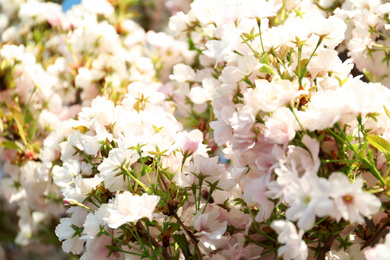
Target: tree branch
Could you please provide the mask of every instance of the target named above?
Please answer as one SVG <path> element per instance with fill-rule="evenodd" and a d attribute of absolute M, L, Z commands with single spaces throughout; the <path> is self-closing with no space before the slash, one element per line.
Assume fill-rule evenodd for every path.
<path fill-rule="evenodd" d="M 187 228 L 184 224 L 179 217 L 176 212 L 173 215 L 176 220 L 177 220 L 180 225 L 184 230 L 186 233 L 190 238 L 195 247 L 195 249 L 198 255 L 198 259 L 201 260 L 203 259 L 199 248 L 197 239 L 195 237 Z"/>
<path fill-rule="evenodd" d="M 337 236 L 338 235 L 333 235 L 331 236 L 330 236 L 321 249 L 318 258 L 317 256 L 317 260 L 325 260 L 326 253 L 331 249 L 331 246 L 333 242 Z"/>

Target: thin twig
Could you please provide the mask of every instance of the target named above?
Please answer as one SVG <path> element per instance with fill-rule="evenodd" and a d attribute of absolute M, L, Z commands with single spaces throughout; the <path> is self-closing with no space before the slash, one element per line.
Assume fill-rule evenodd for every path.
<path fill-rule="evenodd" d="M 361 250 L 366 247 L 370 245 L 389 225 L 390 227 L 390 223 L 387 223 L 385 224 L 376 231 L 370 238 L 371 239 L 366 240 L 362 247 L 361 246 Z"/>
<path fill-rule="evenodd" d="M 163 259 L 170 260 L 171 260 L 171 258 L 168 253 L 165 247 L 163 247 L 153 238 L 148 233 L 146 229 L 139 220 L 136 225 L 137 228 L 141 234 L 141 236 L 145 238 L 149 237 L 152 244 L 156 249 L 161 248 L 162 250 L 162 255 Z"/>

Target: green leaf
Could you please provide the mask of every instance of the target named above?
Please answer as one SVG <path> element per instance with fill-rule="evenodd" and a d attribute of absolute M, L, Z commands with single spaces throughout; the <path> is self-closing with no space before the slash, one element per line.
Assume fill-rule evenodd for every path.
<path fill-rule="evenodd" d="M 190 259 L 188 258 L 192 255 L 191 254 L 189 250 L 189 244 L 185 236 L 184 235 L 174 234 L 173 237 L 174 241 L 178 244 L 179 247 L 182 251 L 185 257 L 185 259 Z"/>
<path fill-rule="evenodd" d="M 390 144 L 388 141 L 381 137 L 374 135 L 367 135 L 366 138 L 369 143 L 374 147 L 380 151 L 384 153 L 389 153 L 390 151 Z"/>
<path fill-rule="evenodd" d="M 32 142 L 36 132 L 38 124 L 38 121 L 39 117 L 36 117 L 36 119 L 34 119 L 34 121 L 31 127 L 29 128 L 28 133 L 28 139 L 31 143 Z"/>
<path fill-rule="evenodd" d="M 84 134 L 90 130 L 86 127 L 84 126 L 76 126 L 78 127 L 73 127 L 73 129 L 78 130 L 83 134 Z"/>
<path fill-rule="evenodd" d="M 26 138 L 26 134 L 24 128 L 24 119 L 23 115 L 20 110 L 19 106 L 9 106 L 7 103 L 7 106 L 11 113 L 17 125 L 20 137 L 21 137 L 25 145 L 28 146 L 28 143 Z"/>
<path fill-rule="evenodd" d="M 308 59 L 303 59 L 302 61 L 301 59 L 300 66 L 300 71 L 297 72 L 299 73 L 300 77 L 302 77 L 306 76 L 307 72 Z"/>
<path fill-rule="evenodd" d="M 189 50 L 193 50 L 198 52 L 200 55 L 202 52 L 202 51 L 196 48 L 196 47 L 191 37 L 191 36 L 188 38 Z"/>
<path fill-rule="evenodd" d="M 2 141 L 0 144 L 0 146 L 1 146 L 5 148 L 17 150 L 20 150 L 19 146 L 14 142 L 9 140 L 4 140 L 6 141 Z"/>
<path fill-rule="evenodd" d="M 384 108 L 386 114 L 389 119 L 390 117 L 390 112 L 386 107 L 385 105 Z"/>
<path fill-rule="evenodd" d="M 275 75 L 275 73 L 269 65 L 263 65 L 259 70 L 259 72 L 264 73 Z"/>

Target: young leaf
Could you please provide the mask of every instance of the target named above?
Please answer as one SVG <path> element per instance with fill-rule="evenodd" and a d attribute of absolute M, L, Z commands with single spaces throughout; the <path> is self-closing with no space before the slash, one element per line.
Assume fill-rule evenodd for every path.
<path fill-rule="evenodd" d="M 19 107 L 17 106 L 9 106 L 7 103 L 8 108 L 10 111 L 15 121 L 16 122 L 20 137 L 21 137 L 25 145 L 28 146 L 28 143 L 26 137 L 26 133 L 24 129 L 24 118 L 22 113 L 21 112 Z"/>
<path fill-rule="evenodd" d="M 277 56 L 280 60 L 284 60 L 284 59 L 287 55 L 290 50 L 290 47 L 287 45 L 286 44 L 282 44 L 279 49 L 279 53 L 278 51 Z"/>
<path fill-rule="evenodd" d="M 178 244 L 179 247 L 182 251 L 185 257 L 185 259 L 189 259 L 189 258 L 191 255 L 189 248 L 189 244 L 185 236 L 184 235 L 174 234 L 173 237 L 174 241 Z"/>
<path fill-rule="evenodd" d="M 38 121 L 39 117 L 37 116 L 34 120 L 32 125 L 29 129 L 28 132 L 28 139 L 31 143 L 33 140 L 37 129 L 38 123 Z"/>
<path fill-rule="evenodd" d="M 8 140 L 6 140 L 1 142 L 0 141 L 0 146 L 4 147 L 5 148 L 17 150 L 21 150 L 20 149 L 16 143 L 12 141 Z"/>
<path fill-rule="evenodd" d="M 386 140 L 381 137 L 374 135 L 367 135 L 366 137 L 368 142 L 373 146 L 380 151 L 384 153 L 390 153 L 390 143 Z"/>
<path fill-rule="evenodd" d="M 264 73 L 275 75 L 275 73 L 269 65 L 263 65 L 259 70 L 259 72 Z"/>
<path fill-rule="evenodd" d="M 386 114 L 389 119 L 390 117 L 390 112 L 386 107 L 385 105 L 384 108 Z"/>
<path fill-rule="evenodd" d="M 84 126 L 75 126 L 77 127 L 73 127 L 73 129 L 78 130 L 83 134 L 84 134 L 90 130 L 86 127 Z"/>

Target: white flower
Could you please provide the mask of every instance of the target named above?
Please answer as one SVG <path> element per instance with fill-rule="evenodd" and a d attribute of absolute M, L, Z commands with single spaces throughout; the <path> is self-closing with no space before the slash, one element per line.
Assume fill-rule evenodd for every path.
<path fill-rule="evenodd" d="M 286 219 L 293 221 L 298 221 L 298 227 L 304 230 L 310 230 L 314 225 L 316 216 L 323 217 L 329 214 L 329 213 L 334 207 L 332 202 L 329 198 L 329 182 L 324 178 L 317 178 L 306 175 L 287 185 L 284 199 L 290 206 L 286 211 Z"/>
<path fill-rule="evenodd" d="M 87 213 L 84 209 L 75 207 L 71 207 L 66 213 L 72 213 L 72 218 L 63 218 L 60 220 L 60 224 L 56 227 L 55 232 L 58 237 L 60 241 L 64 240 L 62 244 L 63 251 L 67 253 L 71 252 L 75 254 L 80 254 L 84 247 L 83 248 L 84 241 L 80 239 L 80 234 L 76 234 L 76 228 L 82 229 L 83 224 Z"/>
<path fill-rule="evenodd" d="M 24 54 L 25 49 L 24 45 L 16 46 L 18 45 L 12 45 L 6 44 L 2 46 L 0 50 L 0 57 L 6 60 L 12 65 L 14 65 L 15 62 L 22 61 Z"/>
<path fill-rule="evenodd" d="M 117 176 L 117 174 L 121 172 L 123 167 L 127 164 L 131 165 L 138 160 L 139 156 L 137 151 L 127 149 L 117 148 L 113 148 L 109 153 L 109 157 L 104 159 L 102 163 L 98 167 L 98 171 L 99 169 L 101 175 L 104 179 L 105 187 L 111 191 L 116 191 L 120 190 L 125 187 L 126 184 L 121 174 Z"/>
<path fill-rule="evenodd" d="M 206 101 L 211 101 L 216 87 L 219 82 L 218 80 L 211 78 L 207 78 L 202 80 L 202 87 L 198 86 L 193 86 L 189 94 L 189 97 L 193 103 L 198 104 L 202 104 L 208 102 Z"/>
<path fill-rule="evenodd" d="M 218 28 L 221 36 L 221 40 L 211 40 L 206 43 L 207 50 L 203 52 L 206 56 L 211 57 L 216 59 L 216 66 L 220 61 L 224 61 L 227 56 L 233 53 L 233 52 L 242 42 L 240 35 L 242 33 L 242 29 L 237 28 L 234 22 L 232 20 Z"/>
<path fill-rule="evenodd" d="M 83 3 L 82 1 L 83 6 L 87 8 L 88 11 L 94 13 L 98 14 L 102 14 L 106 16 L 110 16 L 114 11 L 114 9 L 110 2 L 106 0 L 83 0 Z"/>
<path fill-rule="evenodd" d="M 80 157 L 76 152 L 76 148 L 79 150 L 83 151 L 84 150 L 83 137 L 80 131 L 78 129 L 77 131 L 72 133 L 68 136 L 68 140 L 60 144 L 61 150 L 61 159 L 62 161 L 66 161 L 70 159 L 79 159 Z"/>
<path fill-rule="evenodd" d="M 92 82 L 97 81 L 103 78 L 105 74 L 103 71 L 95 70 L 97 69 L 92 69 L 90 70 L 84 67 L 81 67 L 78 71 L 78 73 L 75 78 L 75 85 L 83 89 L 87 89 L 92 83 Z"/>
<path fill-rule="evenodd" d="M 377 244 L 375 247 L 367 249 L 364 252 L 365 256 L 367 260 L 388 260 L 390 255 L 390 234 L 387 234 L 385 238 L 385 243 L 381 244 Z"/>
<path fill-rule="evenodd" d="M 135 223 L 140 219 L 144 217 L 148 218 L 151 221 L 153 217 L 153 212 L 161 197 L 154 195 L 149 195 L 145 193 L 140 196 L 134 195 L 128 191 L 121 194 L 117 193 L 115 198 L 108 203 L 113 206 L 107 209 L 109 213 L 107 217 L 102 219 L 107 222 L 108 226 L 115 229 L 124 224 L 129 222 L 133 222 Z"/>
<path fill-rule="evenodd" d="M 173 75 L 169 75 L 171 76 L 169 77 L 171 80 L 175 80 L 180 83 L 195 81 L 195 73 L 193 69 L 189 66 L 182 63 L 179 64 L 175 65 L 173 68 Z"/>
<path fill-rule="evenodd" d="M 322 130 L 332 126 L 340 119 L 343 110 L 345 106 L 345 98 L 336 91 L 330 90 L 318 92 L 312 96 L 307 111 L 296 111 L 297 116 L 303 128 L 312 131 L 318 130 Z"/>
<path fill-rule="evenodd" d="M 263 79 L 259 79 L 255 81 L 256 88 L 252 90 L 247 92 L 244 96 L 245 103 L 254 108 L 253 109 L 256 113 L 259 109 L 266 112 L 271 112 L 275 110 L 279 107 L 283 106 L 287 104 L 295 98 L 298 93 L 298 86 L 290 81 L 288 80 L 276 80 L 272 82 Z"/>
<path fill-rule="evenodd" d="M 338 251 L 330 250 L 332 251 L 327 252 L 326 257 L 325 255 L 325 260 L 366 260 L 365 256 L 364 258 L 364 253 L 361 249 L 361 244 L 355 242 L 355 243 L 348 247 L 345 251 L 342 249 Z M 371 260 L 368 257 L 367 260 Z M 350 241 L 348 242 L 352 242 L 354 241 Z M 350 236 L 353 237 L 353 235 Z"/>
<path fill-rule="evenodd" d="M 196 155 L 193 160 L 187 168 L 186 173 L 180 172 L 175 175 L 175 180 L 180 187 L 191 187 L 192 184 L 197 181 L 196 175 L 204 174 L 202 176 L 207 176 L 206 180 L 212 183 L 216 182 L 218 180 L 223 181 L 226 174 L 226 167 L 222 164 L 218 164 L 218 157 L 208 158 L 200 155 Z"/>
<path fill-rule="evenodd" d="M 82 203 L 88 194 L 99 185 L 100 185 L 103 180 L 103 178 L 98 174 L 97 174 L 92 178 L 84 178 L 80 175 L 78 175 L 73 179 L 74 183 L 74 185 L 64 186 L 61 190 L 63 193 L 65 198 L 68 199 L 72 199 Z"/>
<path fill-rule="evenodd" d="M 336 210 L 334 212 L 330 212 L 330 215 L 336 218 L 338 221 L 342 218 L 353 223 L 360 223 L 364 222 L 363 217 L 378 213 L 381 207 L 381 203 L 379 199 L 375 196 L 373 194 L 367 193 L 362 190 L 363 184 L 363 179 L 358 176 L 352 184 L 349 179 L 344 173 L 338 172 L 333 172 L 329 178 L 330 186 L 331 186 L 330 193 L 330 197 L 333 198 Z"/>
<path fill-rule="evenodd" d="M 245 259 L 259 259 L 261 258 L 260 254 L 262 253 L 263 249 L 263 248 L 257 245 L 253 244 L 248 244 L 244 241 L 246 241 L 245 236 L 243 233 L 236 233 L 230 238 L 228 244 L 229 248 L 228 249 L 223 251 L 222 254 L 225 257 L 220 259 L 223 260 L 228 259 L 232 260 Z"/>
<path fill-rule="evenodd" d="M 387 105 L 390 97 L 390 90 L 384 86 L 378 83 L 365 83 L 360 80 L 353 79 L 348 81 L 343 87 L 339 89 L 340 95 L 342 97 L 345 99 L 346 106 L 344 109 L 344 113 L 364 114 L 377 112 L 382 111 L 384 105 Z M 373 99 L 376 102 L 372 102 Z"/>
<path fill-rule="evenodd" d="M 93 213 L 89 213 L 86 218 L 84 225 L 84 231 L 87 235 L 89 238 L 94 239 L 101 230 L 101 226 L 105 226 L 103 225 L 105 224 L 103 219 L 108 216 L 109 211 L 108 213 L 109 204 L 101 204 L 99 208 Z"/>
<path fill-rule="evenodd" d="M 80 172 L 80 163 L 76 160 L 71 159 L 66 161 L 63 164 L 63 166 L 59 166 L 57 165 L 53 167 L 53 180 L 56 185 L 62 187 L 69 185 L 73 180 L 73 178 L 77 176 Z"/>
<path fill-rule="evenodd" d="M 264 131 L 264 136 L 270 141 L 274 143 L 281 144 L 286 144 L 290 141 L 295 137 L 295 130 L 298 125 L 296 120 L 292 112 L 287 108 L 283 107 L 274 111 L 271 118 L 268 119 L 265 124 L 266 128 Z"/>
<path fill-rule="evenodd" d="M 266 17 L 270 17 L 275 16 L 276 12 L 279 10 L 282 5 L 281 4 L 275 5 L 275 1 L 273 0 L 266 1 L 250 0 L 243 0 L 242 3 L 241 10 L 246 17 L 259 17 L 261 18 Z M 268 21 L 265 22 L 268 23 Z"/>
<path fill-rule="evenodd" d="M 317 173 L 321 165 L 319 157 L 320 145 L 316 139 L 312 138 L 307 135 L 302 137 L 302 142 L 306 147 L 306 149 L 302 147 L 290 145 L 288 148 L 287 158 L 286 159 L 285 164 L 291 168 L 295 167 L 297 171 L 299 176 L 302 176 L 306 174 L 313 176 L 317 176 Z M 294 164 L 294 167 L 291 166 Z"/>
<path fill-rule="evenodd" d="M 301 230 L 297 233 L 296 228 L 292 222 L 281 220 L 277 220 L 272 222 L 271 226 L 278 234 L 278 242 L 285 245 L 281 246 L 278 250 L 278 256 L 286 260 L 306 260 L 308 256 L 308 249 L 305 243 L 302 238 L 304 232 Z"/>
<path fill-rule="evenodd" d="M 96 123 L 105 126 L 107 126 L 114 123 L 114 106 L 115 108 L 113 101 L 107 100 L 103 97 L 98 97 L 92 101 L 91 107 L 86 107 L 82 108 L 82 112 L 79 113 L 79 119 L 82 124 L 88 128 L 91 128 Z"/>
<path fill-rule="evenodd" d="M 312 32 L 320 36 L 325 36 L 323 43 L 329 47 L 330 49 L 334 49 L 337 45 L 343 41 L 345 37 L 345 32 L 347 28 L 346 23 L 341 19 L 337 17 L 333 16 L 326 18 L 320 15 L 312 15 L 309 20 L 309 24 L 312 28 Z"/>

